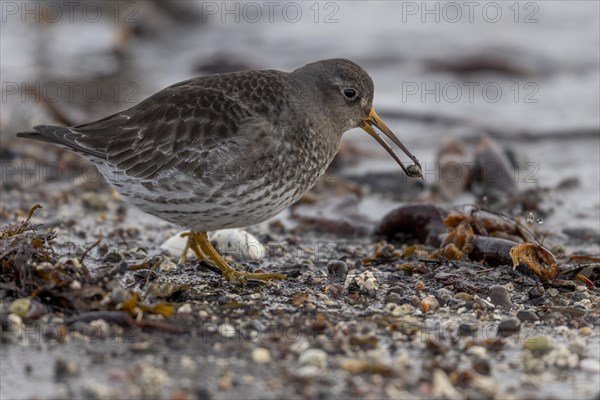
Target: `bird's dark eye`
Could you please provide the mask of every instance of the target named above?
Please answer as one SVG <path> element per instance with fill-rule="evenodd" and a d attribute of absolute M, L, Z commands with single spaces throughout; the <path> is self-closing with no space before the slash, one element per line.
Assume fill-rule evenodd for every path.
<path fill-rule="evenodd" d="M 356 90 L 349 88 L 345 89 L 343 89 L 343 93 L 346 98 L 350 99 L 354 99 L 357 95 L 357 94 Z"/>

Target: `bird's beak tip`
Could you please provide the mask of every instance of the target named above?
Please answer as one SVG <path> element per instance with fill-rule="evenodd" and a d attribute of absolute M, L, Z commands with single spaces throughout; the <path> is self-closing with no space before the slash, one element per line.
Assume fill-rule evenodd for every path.
<path fill-rule="evenodd" d="M 391 155 L 409 177 L 416 178 L 423 178 L 422 171 L 420 164 L 416 158 L 402 143 L 380 118 L 372 107 L 368 116 L 364 119 L 361 127 L 371 136 L 378 141 L 381 146 L 385 148 L 387 152 Z M 395 144 L 402 149 L 405 154 L 415 163 L 406 167 L 391 148 L 372 127 L 376 128 L 382 132 Z"/>

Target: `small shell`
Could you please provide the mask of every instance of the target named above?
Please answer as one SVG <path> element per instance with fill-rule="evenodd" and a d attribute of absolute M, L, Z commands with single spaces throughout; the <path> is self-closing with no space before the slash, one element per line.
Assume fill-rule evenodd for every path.
<path fill-rule="evenodd" d="M 422 172 L 420 165 L 416 164 L 412 164 L 412 165 L 407 166 L 407 172 L 409 177 L 416 178 L 421 178 L 423 177 Z"/>
<path fill-rule="evenodd" d="M 248 259 L 256 261 L 262 260 L 266 253 L 266 250 L 259 240 L 249 233 L 244 230 L 238 229 L 227 229 L 223 230 L 217 231 L 209 235 L 210 240 L 221 255 L 231 254 L 236 259 Z"/>
<path fill-rule="evenodd" d="M 252 234 L 240 229 L 227 229 L 209 233 L 209 238 L 221 256 L 230 255 L 237 259 L 248 259 L 256 261 L 262 260 L 267 252 L 265 248 Z M 185 248 L 188 237 L 180 237 L 183 232 L 179 232 L 168 239 L 161 245 L 161 249 L 173 256 L 180 257 Z M 187 252 L 189 260 L 195 258 L 194 254 L 191 250 Z"/>

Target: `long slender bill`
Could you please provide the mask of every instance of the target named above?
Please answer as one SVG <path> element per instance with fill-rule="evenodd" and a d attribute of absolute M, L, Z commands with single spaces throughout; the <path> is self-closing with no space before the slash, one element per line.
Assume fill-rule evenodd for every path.
<path fill-rule="evenodd" d="M 419 162 L 415 156 L 407 149 L 397 137 L 377 115 L 374 109 L 371 109 L 368 118 L 364 120 L 362 128 L 364 130 L 378 142 L 394 159 L 408 176 L 414 178 L 422 178 L 422 170 Z M 381 131 L 411 159 L 414 163 L 413 165 L 405 166 L 397 155 L 387 143 L 373 128 L 374 127 Z"/>

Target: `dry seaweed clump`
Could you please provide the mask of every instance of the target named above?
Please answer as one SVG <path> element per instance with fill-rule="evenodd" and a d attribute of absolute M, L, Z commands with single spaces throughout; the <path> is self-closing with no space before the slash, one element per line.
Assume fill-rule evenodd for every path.
<path fill-rule="evenodd" d="M 37 205 L 32 207 L 26 220 L 0 228 L 0 245 L 2 249 L 0 257 L 0 300 L 9 303 L 8 311 L 24 320 L 36 320 L 48 314 L 60 315 L 68 326 L 78 322 L 89 322 L 101 319 L 121 325 L 154 328 L 175 332 L 181 331 L 178 327 L 157 319 L 149 321 L 142 319 L 144 313 L 167 317 L 174 313 L 174 307 L 168 303 L 145 304 L 138 293 L 122 288 L 114 271 L 94 277 L 83 264 L 83 258 L 60 260 L 51 245 L 57 236 L 54 231 L 40 232 L 40 225 L 30 223 L 31 216 L 42 206 Z"/>
<path fill-rule="evenodd" d="M 384 217 L 375 233 L 386 238 L 392 242 L 412 243 L 405 251 L 397 252 L 396 256 L 404 259 L 413 254 L 415 249 L 421 249 L 416 254 L 419 261 L 457 262 L 478 263 L 491 267 L 511 267 L 519 273 L 533 278 L 538 281 L 556 284 L 563 287 L 567 282 L 558 278 L 574 278 L 592 288 L 597 287 L 597 266 L 595 257 L 572 256 L 568 259 L 562 253 L 554 254 L 548 246 L 539 242 L 535 233 L 518 219 L 474 205 L 469 205 L 449 213 L 431 204 L 415 204 L 401 207 L 392 211 Z M 402 270 L 413 270 L 415 266 L 403 265 Z M 375 258 L 382 256 L 384 252 L 381 250 L 375 253 Z"/>

